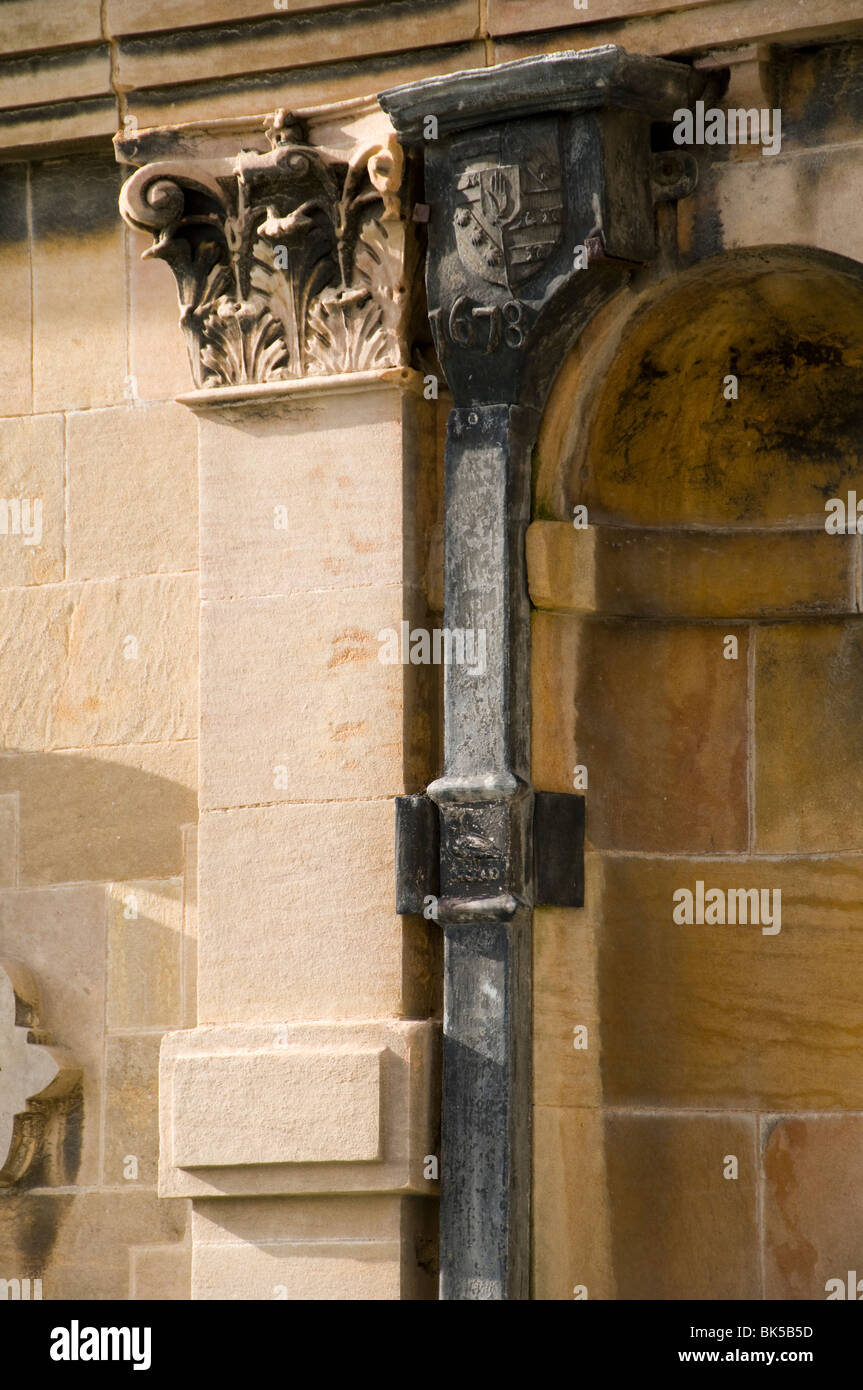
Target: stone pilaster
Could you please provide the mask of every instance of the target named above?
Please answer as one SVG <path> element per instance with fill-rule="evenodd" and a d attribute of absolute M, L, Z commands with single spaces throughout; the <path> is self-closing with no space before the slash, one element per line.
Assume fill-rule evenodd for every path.
<path fill-rule="evenodd" d="M 164 1039 L 160 1078 L 160 1193 L 194 1199 L 194 1298 L 410 1298 L 434 1296 L 435 1182 L 425 1156 L 438 1153 L 437 1025 L 431 1020 L 435 927 L 395 916 L 393 897 L 393 797 L 423 787 L 430 776 L 434 691 L 429 669 L 381 664 L 379 632 L 426 616 L 422 577 L 434 455 L 434 404 L 423 399 L 422 376 L 410 366 L 418 255 L 402 198 L 404 161 L 387 119 L 367 104 L 300 117 L 283 112 L 230 130 L 148 132 L 120 146 L 121 156 L 142 165 L 125 184 L 121 206 L 127 221 L 154 234 L 150 255 L 166 260 L 175 274 L 195 390 L 181 398 L 199 420 L 201 651 L 198 1026 Z"/>

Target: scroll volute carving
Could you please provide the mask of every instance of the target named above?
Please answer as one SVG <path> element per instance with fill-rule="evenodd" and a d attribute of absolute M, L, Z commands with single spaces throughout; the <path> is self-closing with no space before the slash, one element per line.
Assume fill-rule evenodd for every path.
<path fill-rule="evenodd" d="M 42 1156 L 51 1117 L 66 1104 L 78 1089 L 82 1073 L 67 1049 L 51 1045 L 41 1025 L 41 1010 L 38 987 L 32 975 L 20 962 L 3 959 L 0 963 L 0 1187 L 8 1187 L 20 1181 L 31 1171 Z"/>
<path fill-rule="evenodd" d="M 409 353 L 409 311 L 418 258 L 399 195 L 404 173 L 403 153 L 394 135 L 344 151 L 313 145 L 303 120 L 281 109 L 264 122 L 269 152 L 243 151 L 231 158 L 168 160 L 147 164 L 126 181 L 119 204 L 125 221 L 154 235 L 153 245 L 143 254 L 167 261 L 175 274 L 194 381 L 199 388 L 240 385 L 407 365 Z"/>

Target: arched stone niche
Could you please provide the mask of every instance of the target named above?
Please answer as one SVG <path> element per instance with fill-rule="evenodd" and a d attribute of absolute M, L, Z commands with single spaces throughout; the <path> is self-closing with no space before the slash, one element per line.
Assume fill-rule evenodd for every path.
<path fill-rule="evenodd" d="M 815 249 L 768 247 L 725 254 L 643 290 L 625 290 L 598 313 L 555 379 L 535 450 L 535 500 L 526 546 L 532 614 L 532 781 L 538 789 L 571 790 L 574 767 L 587 768 L 585 908 L 536 911 L 534 958 L 534 1287 L 537 1298 L 566 1297 L 583 1285 L 591 1298 L 817 1298 L 863 1234 L 842 1206 L 842 1175 L 863 1163 L 863 1087 L 857 1038 L 863 1002 L 863 639 L 860 536 L 825 531 L 826 501 L 863 490 L 859 444 L 863 402 L 863 275 L 859 264 Z M 781 892 L 781 930 L 767 934 L 757 924 L 689 925 L 673 921 L 673 893 L 707 885 Z M 814 1185 L 803 1153 L 834 1155 L 836 1181 Z M 739 1158 L 739 1178 L 727 1182 L 721 1165 L 729 1153 Z M 576 506 L 587 507 L 587 529 L 571 524 Z M 574 1026 L 584 1026 L 587 1046 L 574 1046 Z"/>

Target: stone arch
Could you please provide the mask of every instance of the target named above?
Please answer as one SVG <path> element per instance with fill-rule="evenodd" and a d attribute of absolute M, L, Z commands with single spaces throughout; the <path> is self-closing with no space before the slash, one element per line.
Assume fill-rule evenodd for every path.
<path fill-rule="evenodd" d="M 825 469 L 825 484 L 845 475 L 863 417 L 863 267 L 859 262 L 811 247 L 767 246 L 726 252 L 640 290 L 629 286 L 600 310 L 560 367 L 549 395 L 537 444 L 535 514 L 540 517 L 568 519 L 573 502 L 592 503 L 598 520 L 621 521 L 626 510 L 626 483 L 619 466 L 608 467 L 609 453 L 624 447 L 628 484 L 642 492 L 645 449 L 663 453 L 666 476 L 688 474 L 681 451 L 692 442 L 691 429 L 707 450 L 714 481 L 689 493 L 685 506 L 687 524 L 757 524 L 759 492 L 739 496 L 739 515 L 732 517 L 709 502 L 722 484 L 712 462 L 717 454 L 738 443 L 773 467 L 784 449 L 789 460 L 821 450 L 833 466 Z M 680 386 L 670 362 L 704 378 L 701 397 L 690 387 L 692 413 L 685 422 L 670 403 Z M 729 402 L 712 387 L 736 366 L 749 382 L 741 400 Z M 758 437 L 762 422 L 781 408 L 787 416 L 787 426 L 767 440 Z M 647 525 L 662 525 L 669 512 L 660 508 L 640 519 Z M 771 502 L 781 509 L 781 490 L 764 479 Z M 836 420 L 846 421 L 841 439 L 836 433 Z M 799 508 L 791 505 L 799 524 L 806 524 Z M 606 463 L 588 462 L 592 452 Z M 632 437 L 641 428 L 642 446 Z"/>
<path fill-rule="evenodd" d="M 843 1222 L 805 1190 L 801 1168 L 782 1196 L 802 1149 L 826 1153 L 841 1131 L 851 1169 L 863 1159 L 863 1129 L 852 1116 L 863 1104 L 856 1033 L 863 1004 L 863 839 L 858 808 L 863 802 L 863 638 L 860 536 L 825 532 L 825 501 L 863 488 L 863 271 L 858 263 L 811 248 L 768 247 L 725 253 L 675 277 L 621 293 L 599 313 L 556 377 L 537 443 L 534 518 L 526 541 L 532 621 L 532 779 L 539 790 L 570 791 L 574 766 L 587 766 L 585 909 L 537 910 L 535 918 L 535 1287 L 538 1298 L 560 1298 L 585 1285 L 591 1298 L 816 1298 L 862 1232 L 859 1220 Z M 709 888 L 781 892 L 781 927 L 674 922 L 673 892 Z M 721 1251 L 711 1263 L 702 1259 L 700 1232 L 721 1229 Z M 725 1181 L 722 1160 L 739 1156 L 741 1181 Z M 737 399 L 725 399 L 722 380 L 731 372 L 740 380 Z M 806 1212 L 803 1236 L 787 1227 L 790 1210 Z M 589 509 L 586 531 L 570 524 L 577 503 Z M 589 1046 L 575 1051 L 571 1031 L 585 1027 Z M 740 645 L 737 660 L 723 656 L 727 634 Z"/>

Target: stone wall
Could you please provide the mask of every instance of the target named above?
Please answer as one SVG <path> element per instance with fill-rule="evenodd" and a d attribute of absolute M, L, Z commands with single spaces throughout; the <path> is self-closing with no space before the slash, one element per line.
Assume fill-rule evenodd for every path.
<path fill-rule="evenodd" d="M 157 1070 L 161 1035 L 194 1020 L 197 781 L 197 487 L 194 420 L 172 398 L 186 377 L 170 302 L 159 330 L 145 286 L 154 267 L 142 266 L 116 211 L 121 175 L 108 149 L 59 159 L 7 164 L 0 175 L 0 270 L 5 288 L 0 381 L 0 465 L 2 498 L 30 504 L 31 537 L 15 532 L 14 512 L 0 541 L 0 661 L 3 715 L 0 955 L 26 962 L 41 991 L 40 1024 L 51 1041 L 68 1049 L 81 1073 L 80 1093 L 67 1098 L 37 1162 L 0 1199 L 0 1268 L 4 1277 L 41 1276 L 44 1298 L 187 1298 L 190 1278 L 186 1204 L 158 1201 Z M 41 543 L 35 543 L 36 502 L 41 506 Z"/>

